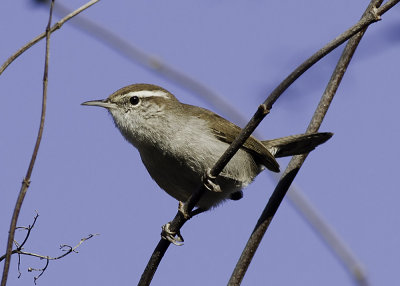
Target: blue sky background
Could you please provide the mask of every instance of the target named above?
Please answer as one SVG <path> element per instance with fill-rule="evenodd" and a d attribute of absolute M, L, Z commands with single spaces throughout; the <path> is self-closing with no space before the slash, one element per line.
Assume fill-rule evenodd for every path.
<path fill-rule="evenodd" d="M 58 244 L 74 245 L 89 233 L 101 233 L 80 247 L 79 253 L 51 263 L 37 285 L 129 285 L 136 284 L 159 238 L 160 226 L 175 216 L 177 202 L 160 190 L 147 173 L 136 150 L 123 139 L 104 110 L 79 106 L 82 101 L 105 98 L 119 88 L 132 83 L 146 82 L 161 85 L 176 95 L 181 101 L 218 110 L 186 89 L 127 59 L 78 29 L 69 22 L 52 36 L 51 43 L 47 117 L 42 144 L 18 225 L 30 225 L 36 209 L 41 216 L 24 250 L 52 256 L 59 256 Z M 358 20 L 369 2 L 358 0 L 316 1 L 103 1 L 84 12 L 84 16 L 102 25 L 128 41 L 201 82 L 222 96 L 249 118 L 272 89 L 303 60 Z M 400 135 L 398 123 L 400 47 L 400 7 L 394 7 L 366 32 L 320 130 L 336 133 L 333 138 L 310 155 L 296 179 L 297 184 L 363 263 L 372 285 L 393 285 L 399 282 L 400 240 L 398 205 L 400 194 L 397 182 Z M 274 182 L 265 171 L 245 192 L 242 201 L 228 203 L 193 219 L 181 230 L 186 242 L 183 247 L 170 247 L 153 280 L 153 285 L 225 285 L 245 244 L 274 187 Z M 0 164 L 0 244 L 4 254 L 10 219 L 21 181 L 26 172 L 36 136 L 41 104 L 44 51 L 44 40 L 26 52 L 0 76 L 1 111 Z M 286 200 L 278 211 L 243 281 L 244 285 L 353 285 L 351 278 L 331 252 Z M 340 54 L 341 47 L 312 68 L 283 95 L 257 130 L 261 140 L 304 132 Z M 48 9 L 23 1 L 4 0 L 0 10 L 0 62 L 4 61 L 25 43 L 44 31 L 48 18 Z M 33 274 L 26 271 L 27 267 L 41 268 L 45 262 L 23 256 L 21 265 L 22 277 L 17 279 L 17 257 L 13 256 L 8 285 L 33 285 Z M 60 2 L 74 10 L 86 2 L 71 0 Z M 288 159 L 279 160 L 283 171 Z M 17 239 L 23 239 L 24 232 L 18 232 Z"/>

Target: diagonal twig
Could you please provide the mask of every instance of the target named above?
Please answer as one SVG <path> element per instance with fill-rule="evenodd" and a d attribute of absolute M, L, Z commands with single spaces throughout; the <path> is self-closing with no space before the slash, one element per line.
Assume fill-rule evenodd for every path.
<path fill-rule="evenodd" d="M 231 276 L 228 285 L 240 285 L 255 253 L 275 214 L 295 177 L 308 155 L 307 153 L 302 155 L 294 156 L 291 160 L 288 166 L 284 172 L 260 217 L 240 257 Z M 327 112 L 331 102 L 358 45 L 367 28 L 367 26 L 350 39 L 344 50 L 340 59 L 323 94 L 319 104 L 307 129 L 306 133 L 317 132 Z M 356 269 L 354 265 L 350 265 L 345 269 L 350 269 L 354 278 L 359 285 L 368 285 L 365 275 L 360 275 L 358 264 Z M 372 0 L 368 6 L 362 17 L 363 18 L 372 12 L 376 11 L 376 7 L 382 3 L 382 0 Z M 342 259 L 347 263 L 351 263 L 350 259 Z"/>
<path fill-rule="evenodd" d="M 26 44 L 15 53 L 7 59 L 5 63 L 0 67 L 0 76 L 8 66 L 17 58 L 23 53 L 31 47 L 42 39 L 46 37 L 46 32 L 44 32 L 36 37 Z M 74 17 L 100 0 L 91 0 L 91 1 L 82 6 L 76 10 L 72 12 L 59 21 L 54 25 L 51 27 L 50 32 L 51 33 L 61 28 L 64 23 Z"/>
<path fill-rule="evenodd" d="M 318 51 L 292 72 L 268 97 L 260 106 L 249 122 L 246 126 L 228 148 L 211 170 L 211 176 L 217 176 L 225 166 L 264 118 L 268 114 L 274 103 L 285 90 L 299 77 L 314 64 L 337 47 L 372 23 L 380 20 L 380 16 L 397 4 L 400 0 L 391 0 L 384 4 L 381 8 L 372 10 L 366 15 L 356 24 L 336 38 L 324 47 Z M 152 254 L 139 282 L 139 285 L 149 285 L 160 262 L 170 244 L 167 240 L 161 239 Z M 199 189 L 195 191 L 185 204 L 189 212 L 193 209 L 196 204 L 206 190 L 204 183 Z M 170 224 L 169 230 L 173 232 L 177 233 L 187 220 L 179 210 Z"/>
<path fill-rule="evenodd" d="M 34 217 L 34 219 L 32 225 L 28 225 L 28 227 L 22 227 L 27 230 L 27 233 L 22 243 L 18 245 L 18 249 L 22 249 L 25 244 L 27 241 L 29 237 L 31 232 L 34 227 L 39 216 L 38 212 L 36 211 L 35 210 L 36 214 Z M 20 227 L 16 227 L 17 230 Z M 2 260 L 0 257 L 0 261 Z"/>

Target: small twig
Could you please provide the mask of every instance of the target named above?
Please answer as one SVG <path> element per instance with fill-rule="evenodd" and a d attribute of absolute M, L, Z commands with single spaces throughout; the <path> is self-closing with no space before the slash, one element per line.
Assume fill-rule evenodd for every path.
<path fill-rule="evenodd" d="M 38 212 L 36 211 L 35 211 L 36 213 L 32 225 L 28 225 L 28 227 L 16 227 L 16 229 L 22 229 L 27 231 L 27 232 L 23 241 L 21 244 L 14 240 L 14 243 L 17 248 L 16 249 L 12 251 L 12 254 L 18 253 L 18 251 L 22 250 L 25 243 L 26 243 L 30 236 L 31 232 L 34 227 L 39 216 Z M 0 262 L 6 258 L 6 254 L 5 254 L 1 256 L 0 257 Z"/>
<path fill-rule="evenodd" d="M 88 236 L 81 239 L 78 244 L 77 244 L 73 247 L 69 245 L 64 244 L 60 245 L 60 249 L 65 252 L 63 254 L 55 257 L 52 257 L 47 255 L 43 255 L 35 253 L 24 251 L 23 251 L 21 246 L 18 246 L 18 248 L 13 250 L 11 254 L 17 254 L 18 256 L 18 263 L 17 268 L 19 273 L 18 278 L 20 278 L 21 274 L 20 268 L 21 260 L 21 255 L 30 256 L 42 259 L 46 259 L 46 264 L 44 268 L 37 269 L 30 267 L 28 268 L 28 272 L 37 271 L 41 271 L 40 275 L 34 277 L 34 281 L 36 285 L 36 280 L 40 277 L 47 268 L 49 261 L 54 260 L 58 260 L 70 254 L 71 253 L 78 253 L 77 248 L 81 246 L 81 244 L 87 240 L 88 240 L 95 236 L 100 235 L 98 234 L 89 234 Z M 4 254 L 1 258 L 0 256 L 0 261 L 1 261 L 5 258 Z"/>
<path fill-rule="evenodd" d="M 21 258 L 20 254 L 18 254 L 18 261 L 17 266 L 18 274 L 18 278 L 20 278 L 22 274 L 20 270 Z"/>
<path fill-rule="evenodd" d="M 88 236 L 81 239 L 78 244 L 73 247 L 69 245 L 64 244 L 60 245 L 60 249 L 66 253 L 63 253 L 63 254 L 56 257 L 52 257 L 44 255 L 42 255 L 30 252 L 26 252 L 21 250 L 17 250 L 16 253 L 23 255 L 36 257 L 42 259 L 54 260 L 58 260 L 64 257 L 73 252 L 78 253 L 76 250 L 81 244 L 87 240 L 88 240 L 95 236 L 100 235 L 98 234 L 89 234 Z"/>
<path fill-rule="evenodd" d="M 283 174 L 259 219 L 236 265 L 229 281 L 228 285 L 240 285 L 244 276 L 259 245 L 275 214 L 287 192 L 290 186 L 308 155 L 304 154 L 293 157 Z M 310 133 L 317 132 L 327 112 L 331 102 L 358 45 L 367 28 L 367 25 L 364 29 L 360 30 L 358 34 L 351 38 L 345 48 L 339 61 L 323 94 L 319 104 L 307 129 L 306 133 Z M 361 20 L 377 11 L 376 7 L 382 3 L 382 0 L 372 0 L 365 11 Z M 361 277 L 351 266 L 345 268 L 354 271 L 352 275 L 359 285 L 368 285 L 365 275 Z"/>
<path fill-rule="evenodd" d="M 39 275 L 34 277 L 34 282 L 36 285 L 36 282 L 43 274 L 47 268 L 49 264 L 50 260 L 57 260 L 62 258 L 73 252 L 74 253 L 78 253 L 76 250 L 83 242 L 99 234 L 90 234 L 86 237 L 81 239 L 77 245 L 73 247 L 72 247 L 68 245 L 61 245 L 60 248 L 63 251 L 65 251 L 65 253 L 59 256 L 55 257 L 46 256 L 38 254 L 28 252 L 20 251 L 16 252 L 20 255 L 25 255 L 30 256 L 37 257 L 41 259 L 46 259 L 46 263 L 45 267 L 38 269 L 30 267 L 28 268 L 28 272 L 36 271 L 40 271 Z"/>
<path fill-rule="evenodd" d="M 49 56 L 50 38 L 50 34 L 53 6 L 54 8 L 54 0 L 52 0 L 50 8 L 49 17 L 48 23 L 46 29 L 46 41 L 45 62 L 43 80 L 43 87 L 42 108 L 38 133 L 34 149 L 28 169 L 25 177 L 22 184 L 16 204 L 14 210 L 11 222 L 8 239 L 6 252 L 6 256 L 1 284 L 1 286 L 6 286 L 10 263 L 12 251 L 12 246 L 14 239 L 17 221 L 23 201 L 30 183 L 30 179 L 34 166 L 40 145 L 43 133 L 45 117 L 46 113 L 47 95 L 48 69 Z"/>
<path fill-rule="evenodd" d="M 297 68 L 276 88 L 272 92 L 264 102 L 258 109 L 249 122 L 220 158 L 211 170 L 211 175 L 217 177 L 222 170 L 251 134 L 269 112 L 275 102 L 284 91 L 300 76 L 313 65 L 326 55 L 357 33 L 376 21 L 380 20 L 380 16 L 400 1 L 400 0 L 391 0 L 379 9 L 375 9 L 364 17 L 356 24 L 336 38 L 314 54 Z M 160 262 L 170 244 L 168 241 L 161 239 L 152 254 L 139 282 L 139 285 L 149 285 Z M 188 211 L 190 212 L 206 190 L 204 184 L 192 194 L 186 203 Z M 170 231 L 174 232 L 178 232 L 183 225 L 187 221 L 182 214 L 178 211 L 174 219 L 170 223 Z"/>
<path fill-rule="evenodd" d="M 8 66 L 17 58 L 23 53 L 31 47 L 42 39 L 46 37 L 46 32 L 45 32 L 33 39 L 21 48 L 14 54 L 6 60 L 6 61 L 0 68 L 0 76 Z M 51 27 L 50 32 L 51 33 L 61 28 L 64 23 L 74 17 L 100 0 L 91 0 L 91 1 L 84 5 L 79 8 L 66 16 Z"/>
<path fill-rule="evenodd" d="M 39 275 L 34 277 L 34 283 L 36 286 L 36 281 L 43 275 L 49 264 L 49 258 L 48 260 L 47 258 L 45 267 L 41 269 L 29 268 L 28 270 L 29 272 L 36 271 L 40 271 L 40 274 Z"/>
<path fill-rule="evenodd" d="M 23 247 L 27 241 L 30 235 L 31 231 L 34 227 L 37 220 L 39 216 L 38 212 L 36 211 L 35 210 L 36 214 L 37 215 L 35 215 L 33 223 L 26 228 L 27 232 L 27 233 L 24 240 L 18 247 L 18 249 L 22 249 Z M 19 228 L 18 226 L 17 229 Z"/>
<path fill-rule="evenodd" d="M 22 274 L 20 270 L 21 258 L 21 254 L 17 252 L 20 251 L 24 248 L 23 247 L 30 237 L 31 231 L 34 227 L 39 216 L 38 212 L 36 211 L 35 210 L 36 213 L 32 225 L 28 225 L 28 227 L 16 227 L 16 229 L 23 229 L 27 231 L 27 232 L 23 241 L 21 244 L 14 240 L 14 244 L 16 245 L 17 249 L 12 251 L 12 254 L 17 253 L 18 255 L 18 261 L 17 266 L 18 274 L 18 278 L 20 278 Z M 2 261 L 6 256 L 7 255 L 2 255 L 4 256 L 0 257 L 0 261 Z"/>

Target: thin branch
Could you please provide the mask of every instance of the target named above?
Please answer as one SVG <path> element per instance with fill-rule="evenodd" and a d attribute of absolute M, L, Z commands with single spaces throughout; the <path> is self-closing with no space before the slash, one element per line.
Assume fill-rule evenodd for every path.
<path fill-rule="evenodd" d="M 40 271 L 40 274 L 39 275 L 34 277 L 34 283 L 36 286 L 36 281 L 43 275 L 49 264 L 49 258 L 48 260 L 47 258 L 45 267 L 40 269 L 30 268 L 28 270 L 29 272 L 36 271 Z"/>
<path fill-rule="evenodd" d="M 45 62 L 43 80 L 43 87 L 42 108 L 38 133 L 34 149 L 28 169 L 25 177 L 22 184 L 16 204 L 14 210 L 11 222 L 8 239 L 7 247 L 6 252 L 6 256 L 1 284 L 1 286 L 5 286 L 6 284 L 9 270 L 12 251 L 12 247 L 14 239 L 16 227 L 17 222 L 22 205 L 24 199 L 28 188 L 30 183 L 30 179 L 34 166 L 40 145 L 43 133 L 45 117 L 46 113 L 47 95 L 48 71 L 49 54 L 50 40 L 50 34 L 52 15 L 54 4 L 54 0 L 52 0 L 50 8 L 49 18 L 48 23 L 46 29 L 46 41 Z"/>
<path fill-rule="evenodd" d="M 374 9 L 364 17 L 355 25 L 343 33 L 313 55 L 291 73 L 268 97 L 260 106 L 249 122 L 220 158 L 211 170 L 210 175 L 216 177 L 222 170 L 251 134 L 269 112 L 273 104 L 286 89 L 299 77 L 314 64 L 337 47 L 369 25 L 379 20 L 381 15 L 389 9 Z M 154 251 L 141 277 L 138 285 L 149 285 L 160 262 L 170 244 L 168 241 L 161 239 Z M 195 191 L 185 203 L 189 212 L 193 209 L 196 204 L 206 190 L 204 183 L 199 189 Z M 177 233 L 187 220 L 184 217 L 181 212 L 178 211 L 174 219 L 170 223 L 169 231 Z M 393 7 L 399 0 L 392 0 L 387 2 Z M 290 175 L 285 177 L 289 179 Z"/>
<path fill-rule="evenodd" d="M 22 274 L 20 269 L 21 261 L 21 255 L 30 256 L 35 257 L 41 259 L 47 259 L 46 266 L 43 268 L 37 269 L 29 267 L 27 272 L 38 271 L 42 272 L 38 276 L 34 277 L 34 281 L 36 285 L 36 281 L 44 272 L 46 270 L 50 260 L 57 260 L 62 258 L 73 252 L 78 253 L 76 249 L 81 246 L 82 243 L 99 234 L 89 234 L 88 236 L 81 239 L 78 244 L 73 247 L 69 245 L 64 244 L 60 245 L 60 249 L 65 252 L 63 254 L 55 257 L 52 257 L 47 255 L 43 255 L 25 251 L 23 251 L 23 245 L 27 242 L 39 216 L 37 211 L 32 224 L 27 227 L 16 227 L 16 229 L 22 229 L 27 231 L 24 239 L 22 243 L 20 244 L 14 240 L 14 244 L 18 247 L 13 250 L 11 254 L 17 254 L 18 256 L 17 271 L 18 269 L 18 279 Z M 0 262 L 6 258 L 6 254 L 0 257 Z"/>
<path fill-rule="evenodd" d="M 12 254 L 18 253 L 19 250 L 22 250 L 23 247 L 28 240 L 30 236 L 31 232 L 34 227 L 39 216 L 38 212 L 36 211 L 35 210 L 36 214 L 34 217 L 34 219 L 32 225 L 28 225 L 28 227 L 16 227 L 16 229 L 22 229 L 27 231 L 24 239 L 22 243 L 21 244 L 14 240 L 14 244 L 15 244 L 17 248 L 16 249 L 12 251 Z M 0 262 L 6 258 L 6 254 L 5 254 L 0 257 Z M 19 262 L 18 265 L 19 267 Z"/>
<path fill-rule="evenodd" d="M 17 246 L 17 248 L 12 251 L 12 254 L 14 254 L 30 256 L 36 257 L 41 259 L 56 260 L 60 259 L 66 256 L 72 252 L 77 253 L 79 253 L 75 250 L 84 242 L 89 239 L 95 236 L 100 235 L 98 234 L 90 234 L 86 237 L 81 239 L 79 243 L 76 246 L 72 247 L 66 244 L 60 245 L 60 249 L 66 253 L 56 257 L 52 257 L 45 255 L 38 254 L 30 252 L 22 251 L 22 244 Z M 0 257 L 0 261 L 4 260 L 6 257 L 6 255 L 4 255 Z M 25 240 L 30 236 L 28 235 L 27 235 Z"/>
<path fill-rule="evenodd" d="M 356 280 L 367 280 L 366 273 L 362 263 L 359 259 L 346 244 L 346 243 L 318 210 L 316 206 L 308 199 L 304 191 L 298 187 L 295 183 L 292 183 L 287 194 L 287 198 L 293 207 L 317 235 L 317 237 L 321 239 L 326 246 L 352 276 Z M 244 117 L 238 112 L 233 113 L 235 114 L 228 114 L 230 118 L 234 118 L 237 121 L 245 121 Z M 280 178 L 279 174 L 270 172 L 266 172 L 263 174 L 269 175 L 277 184 Z M 257 136 L 257 129 L 253 134 Z M 220 107 L 216 106 L 214 107 L 218 109 Z"/>
<path fill-rule="evenodd" d="M 31 231 L 34 227 L 39 216 L 38 212 L 36 211 L 35 210 L 36 214 L 37 215 L 35 215 L 33 223 L 26 228 L 25 228 L 27 231 L 27 233 L 24 240 L 18 247 L 18 249 L 22 249 L 25 244 L 27 241 L 30 235 Z M 15 228 L 18 229 L 19 229 L 19 227 Z M 1 258 L 0 260 L 1 262 Z"/>
<path fill-rule="evenodd" d="M 1 286 L 5 286 L 7 281 L 11 258 L 12 252 L 12 245 L 14 241 L 15 231 L 17 222 L 23 201 L 30 184 L 30 179 L 36 159 L 40 144 L 43 132 L 46 110 L 47 92 L 48 70 L 49 46 L 50 34 L 56 30 L 60 29 L 65 22 L 100 0 L 93 0 L 71 13 L 51 27 L 50 28 L 54 4 L 54 0 L 52 0 L 50 10 L 49 21 L 46 28 L 46 32 L 41 34 L 23 47 L 8 59 L 0 68 L 0 74 L 20 55 L 40 40 L 46 37 L 46 50 L 45 67 L 43 81 L 43 91 L 42 108 L 39 129 L 34 149 L 28 169 L 20 190 L 14 210 L 10 226 L 9 235 L 7 243 L 6 254 L 1 283 Z"/>
<path fill-rule="evenodd" d="M 73 247 L 69 245 L 64 244 L 60 245 L 60 249 L 65 252 L 61 255 L 54 257 L 47 256 L 29 252 L 21 251 L 23 250 L 18 250 L 16 253 L 23 255 L 36 257 L 41 259 L 54 260 L 58 260 L 64 257 L 73 252 L 76 253 L 79 253 L 75 250 L 82 245 L 81 244 L 87 240 L 88 240 L 95 236 L 100 235 L 98 234 L 89 234 L 88 236 L 81 239 L 78 244 L 77 244 Z"/>
<path fill-rule="evenodd" d="M 23 53 L 31 47 L 42 39 L 46 37 L 46 32 L 45 32 L 33 39 L 21 48 L 14 54 L 6 60 L 6 61 L 0 68 L 0 76 L 8 66 L 17 58 Z M 64 23 L 74 17 L 100 0 L 91 0 L 91 1 L 72 12 L 59 21 L 54 25 L 51 27 L 50 32 L 51 33 L 61 28 Z"/>
<path fill-rule="evenodd" d="M 17 266 L 18 274 L 18 278 L 20 278 L 22 274 L 20 270 L 21 261 L 21 257 L 18 253 L 18 261 Z"/>
<path fill-rule="evenodd" d="M 34 277 L 34 282 L 36 285 L 36 282 L 43 274 L 47 268 L 51 260 L 57 260 L 62 258 L 66 256 L 71 253 L 78 253 L 76 250 L 82 243 L 91 238 L 98 235 L 99 234 L 90 234 L 86 237 L 81 239 L 78 244 L 73 247 L 66 245 L 65 244 L 60 246 L 60 250 L 65 251 L 65 253 L 59 256 L 55 257 L 46 256 L 38 254 L 27 252 L 21 251 L 21 250 L 17 252 L 19 256 L 20 255 L 25 255 L 30 256 L 37 257 L 41 259 L 46 259 L 46 263 L 45 267 L 38 269 L 37 269 L 30 267 L 28 268 L 28 272 L 36 271 L 40 271 L 39 275 Z"/>
<path fill-rule="evenodd" d="M 252 259 L 261 241 L 273 218 L 291 184 L 308 155 L 304 154 L 293 157 L 283 174 L 259 219 L 238 261 L 230 279 L 228 285 L 240 285 Z M 307 129 L 306 133 L 310 133 L 317 132 L 327 112 L 331 102 L 358 45 L 368 26 L 361 30 L 352 38 L 348 42 L 325 90 L 319 104 Z M 383 2 L 380 0 L 372 0 L 363 15 L 361 20 L 377 11 L 376 6 L 378 6 Z M 357 275 L 360 273 L 351 273 L 359 285 L 367 285 L 368 283 L 365 276 Z M 346 269 L 354 270 L 350 267 Z"/>

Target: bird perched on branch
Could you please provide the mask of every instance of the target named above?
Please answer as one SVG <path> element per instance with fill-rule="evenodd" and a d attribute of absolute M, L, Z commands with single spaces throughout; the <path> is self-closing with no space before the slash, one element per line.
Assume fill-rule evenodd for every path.
<path fill-rule="evenodd" d="M 148 84 L 133 84 L 117 90 L 106 99 L 102 100 L 87 101 L 81 104 L 106 108 L 111 114 L 115 124 L 127 141 L 137 148 L 142 160 L 150 175 L 159 186 L 178 201 L 183 202 L 200 186 L 203 177 L 213 166 L 229 145 L 241 131 L 239 127 L 218 115 L 206 109 L 200 107 L 182 103 L 172 94 L 159 86 Z M 251 135 L 226 166 L 218 177 L 210 182 L 211 190 L 203 195 L 197 204 L 199 209 L 206 210 L 216 206 L 227 199 L 237 200 L 243 197 L 242 189 L 252 182 L 259 173 L 266 168 L 274 172 L 279 172 L 279 165 L 275 158 L 296 155 L 310 152 L 317 146 L 328 140 L 333 134 L 325 132 L 290 136 L 271 140 L 260 141 Z"/>

